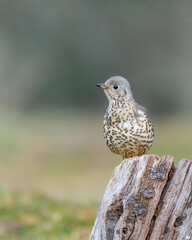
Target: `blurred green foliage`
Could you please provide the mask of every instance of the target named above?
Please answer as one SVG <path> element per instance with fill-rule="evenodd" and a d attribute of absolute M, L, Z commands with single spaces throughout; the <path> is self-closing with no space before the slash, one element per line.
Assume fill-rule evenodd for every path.
<path fill-rule="evenodd" d="M 8 114 L 2 113 L 0 119 L 0 130 L 1 134 L 0 141 L 0 182 L 2 187 L 14 190 L 33 191 L 37 191 L 59 199 L 64 199 L 70 201 L 78 201 L 82 202 L 89 201 L 99 201 L 101 198 L 106 185 L 114 169 L 122 160 L 122 156 L 111 153 L 104 142 L 102 124 L 103 114 L 90 114 L 90 112 L 82 114 L 58 114 L 57 112 L 49 113 L 39 114 Z M 184 120 L 182 116 L 175 116 L 163 118 L 152 119 L 155 131 L 155 137 L 153 145 L 148 154 L 153 154 L 162 155 L 169 154 L 174 156 L 174 160 L 176 165 L 181 158 L 192 159 L 191 144 L 192 143 L 191 134 L 192 130 L 191 117 L 186 115 Z"/>
<path fill-rule="evenodd" d="M 37 194 L 31 194 L 12 192 L 1 190 L 0 193 L 1 202 L 0 209 L 1 213 L 0 224 L 0 239 L 8 240 L 12 239 L 33 240 L 51 240 L 56 239 L 61 240 L 65 239 L 87 240 L 90 233 L 92 225 L 93 226 L 98 204 L 93 203 L 85 204 L 59 202 Z"/>
<path fill-rule="evenodd" d="M 192 39 L 192 19 L 191 15 L 192 1 L 168 1 L 164 2 L 158 1 L 87 1 L 72 0 L 64 1 L 60 0 L 52 1 L 7 0 L 0 3 L 0 47 L 1 51 L 0 78 L 0 106 L 4 107 L 24 109 L 44 108 L 81 109 L 99 109 L 104 100 L 104 96 L 95 87 L 95 82 L 102 82 L 114 75 L 121 75 L 129 79 L 136 99 L 150 110 L 157 114 L 178 112 L 191 107 L 192 98 L 191 69 L 192 54 L 190 50 Z"/>

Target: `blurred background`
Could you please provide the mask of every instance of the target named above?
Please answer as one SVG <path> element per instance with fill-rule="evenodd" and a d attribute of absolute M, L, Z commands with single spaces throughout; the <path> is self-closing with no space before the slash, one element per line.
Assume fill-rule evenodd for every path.
<path fill-rule="evenodd" d="M 45 0 L 38 1 L 20 0 L 7 0 L 0 2 L 0 188 L 0 238 L 5 239 L 35 239 L 39 240 L 60 239 L 88 239 L 103 192 L 114 169 L 122 160 L 121 156 L 112 154 L 105 144 L 102 127 L 103 118 L 108 102 L 102 90 L 95 87 L 96 82 L 103 82 L 108 78 L 115 75 L 121 75 L 129 80 L 136 100 L 147 108 L 155 129 L 155 141 L 149 153 L 161 155 L 169 154 L 174 156 L 176 165 L 181 158 L 192 159 L 191 147 L 192 143 L 192 40 L 192 1 L 131 1 Z"/>

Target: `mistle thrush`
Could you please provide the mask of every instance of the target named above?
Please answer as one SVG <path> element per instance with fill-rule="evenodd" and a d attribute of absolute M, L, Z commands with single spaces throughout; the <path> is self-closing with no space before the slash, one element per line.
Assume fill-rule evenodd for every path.
<path fill-rule="evenodd" d="M 140 156 L 146 153 L 150 148 L 152 144 L 154 136 L 154 132 L 153 127 L 148 116 L 147 110 L 136 102 L 133 97 L 129 82 L 125 78 L 118 76 L 114 76 L 106 81 L 104 84 L 102 83 L 97 84 L 98 87 L 103 88 L 106 95 L 109 101 L 109 105 L 105 114 L 104 119 L 103 125 L 104 131 L 104 137 L 107 145 L 113 153 L 119 154 L 123 156 L 123 158 L 127 158 L 136 156 Z"/>

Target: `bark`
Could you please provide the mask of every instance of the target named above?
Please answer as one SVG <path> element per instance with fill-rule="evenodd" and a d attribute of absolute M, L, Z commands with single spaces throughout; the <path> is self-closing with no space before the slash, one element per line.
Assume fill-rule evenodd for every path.
<path fill-rule="evenodd" d="M 155 240 L 161 239 L 170 240 L 174 239 L 183 240 L 185 239 L 192 240 L 192 162 L 185 159 L 181 160 L 177 168 L 174 167 L 173 156 L 165 156 L 161 157 L 154 155 L 145 155 L 140 157 L 136 157 L 124 160 L 115 170 L 109 182 L 100 205 L 94 227 L 90 236 L 90 240 Z"/>

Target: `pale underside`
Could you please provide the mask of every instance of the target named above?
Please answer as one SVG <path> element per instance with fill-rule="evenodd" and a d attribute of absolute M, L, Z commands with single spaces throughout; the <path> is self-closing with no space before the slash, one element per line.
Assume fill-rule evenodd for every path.
<path fill-rule="evenodd" d="M 119 154 L 126 158 L 136 156 L 140 156 L 144 154 L 148 151 L 152 144 L 154 136 L 153 128 L 145 108 L 136 103 L 133 105 L 127 104 L 122 107 L 118 106 L 119 107 L 113 106 L 114 105 L 109 106 L 104 117 L 104 137 L 107 145 L 113 153 Z"/>

